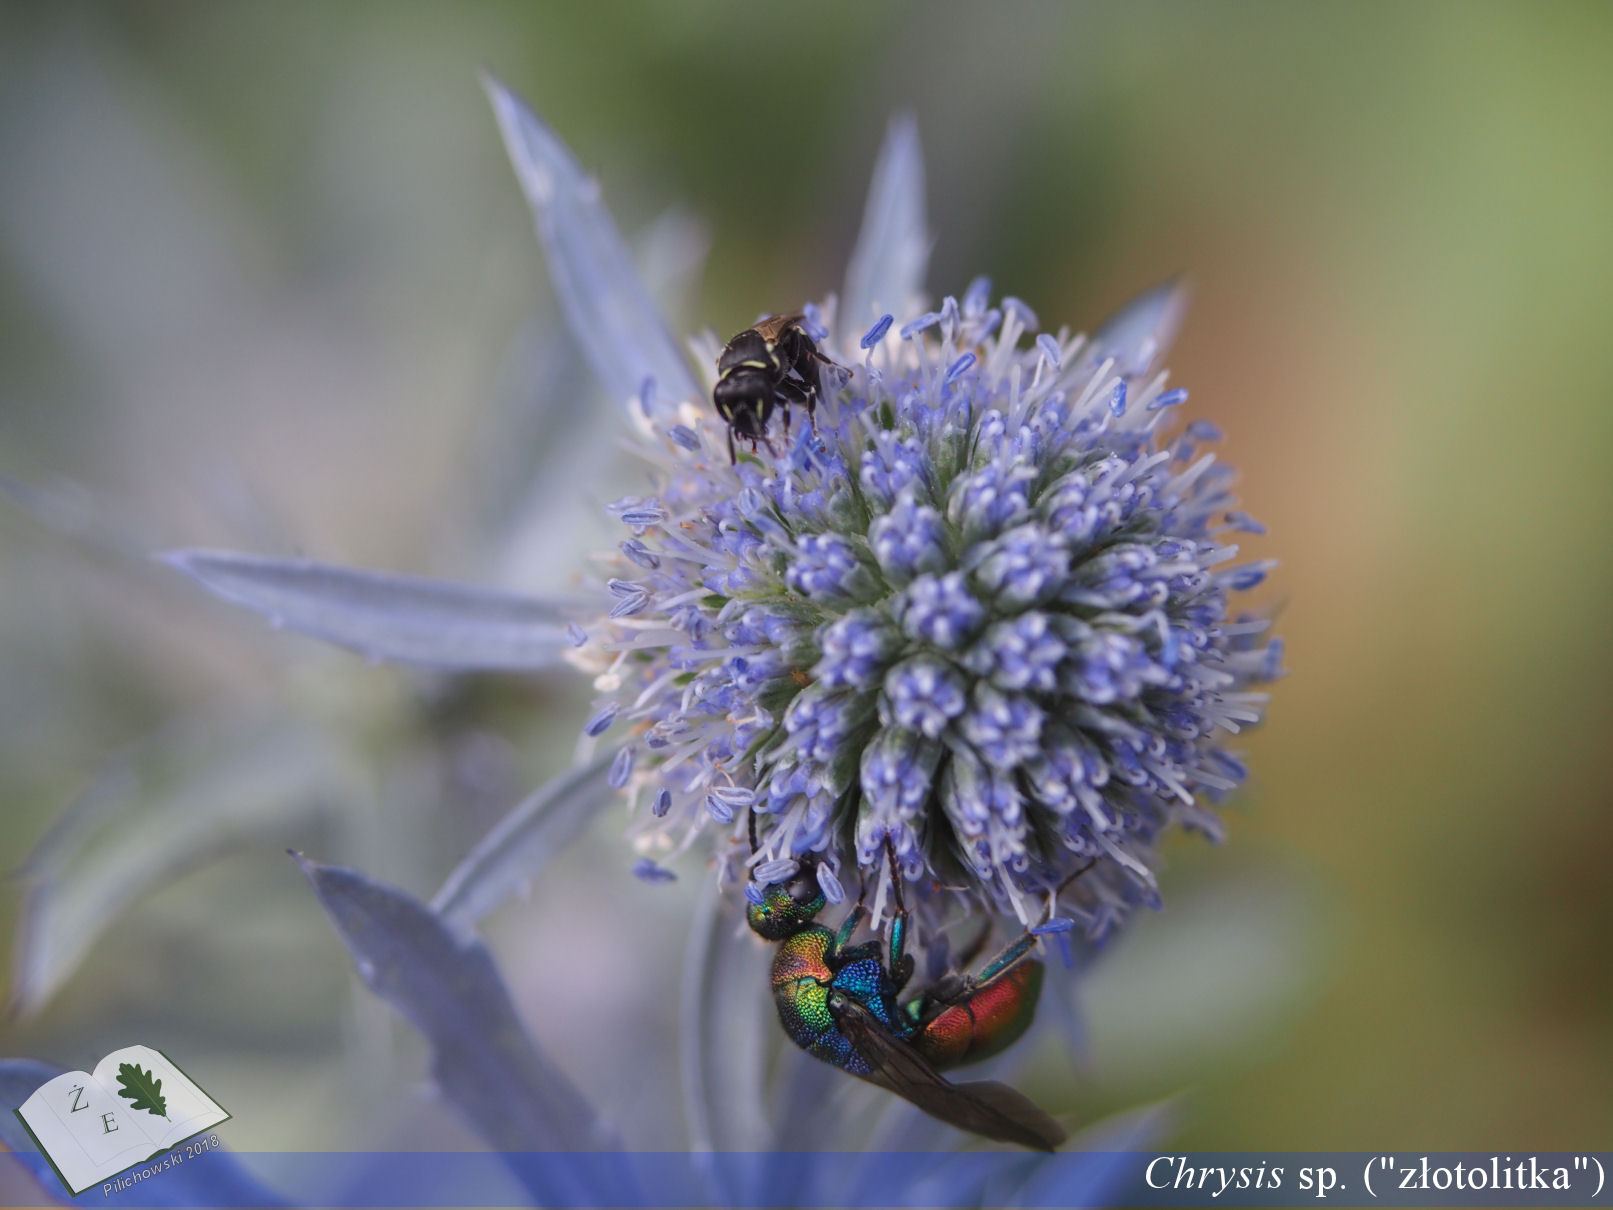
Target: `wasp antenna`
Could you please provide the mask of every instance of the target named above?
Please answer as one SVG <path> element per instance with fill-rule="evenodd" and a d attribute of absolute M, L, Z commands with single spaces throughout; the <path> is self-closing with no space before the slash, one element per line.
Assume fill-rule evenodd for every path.
<path fill-rule="evenodd" d="M 892 839 L 887 835 L 885 839 L 885 847 L 891 882 L 897 913 L 905 915 L 906 911 L 904 898 L 902 890 L 902 881 Z"/>
<path fill-rule="evenodd" d="M 1063 881 L 1057 889 L 1060 894 L 1081 877 L 1095 867 L 1098 861 L 1098 857 L 1092 857 Z"/>
<path fill-rule="evenodd" d="M 1043 923 L 1051 919 L 1053 912 L 1059 898 L 1071 885 L 1088 872 L 1097 864 L 1098 858 L 1092 857 L 1059 884 L 1054 892 L 1050 903 L 1044 914 Z"/>
<path fill-rule="evenodd" d="M 747 825 L 751 854 L 754 856 L 758 849 L 758 840 L 756 826 L 756 813 L 753 805 L 747 812 Z"/>

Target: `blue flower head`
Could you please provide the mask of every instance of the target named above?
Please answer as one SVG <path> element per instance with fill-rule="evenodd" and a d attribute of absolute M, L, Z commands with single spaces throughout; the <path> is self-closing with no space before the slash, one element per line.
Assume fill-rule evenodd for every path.
<path fill-rule="evenodd" d="M 1202 423 L 1169 440 L 1164 433 L 1187 395 L 1153 367 L 1180 311 L 1180 291 L 1167 285 L 1142 296 L 1091 338 L 1044 330 L 1024 302 L 993 298 L 985 278 L 927 311 L 920 290 L 926 249 L 919 150 L 911 123 L 895 123 L 883 153 L 844 292 L 801 309 L 807 331 L 840 370 L 826 372 L 814 426 L 802 422 L 731 464 L 727 430 L 710 403 L 719 341 L 700 343 L 697 380 L 666 334 L 606 218 L 580 223 L 567 206 L 597 205 L 563 146 L 507 92 L 491 91 L 568 310 L 604 383 L 625 399 L 656 489 L 611 506 L 623 539 L 605 558 L 600 607 L 571 658 L 592 674 L 599 699 L 585 731 L 623 745 L 609 778 L 635 800 L 640 848 L 661 857 L 711 837 L 722 881 L 770 879 L 808 853 L 838 900 L 846 881 L 875 888 L 873 910 L 888 906 L 888 850 L 929 921 L 959 900 L 1039 923 L 1053 889 L 1094 861 L 1070 907 L 1097 934 L 1135 902 L 1154 902 L 1155 839 L 1174 824 L 1218 835 L 1215 804 L 1245 776 L 1222 744 L 1260 717 L 1264 696 L 1251 688 L 1275 674 L 1280 657 L 1263 620 L 1234 611 L 1233 597 L 1262 578 L 1264 564 L 1239 562 L 1235 534 L 1255 527 L 1234 505 L 1228 468 L 1197 446 L 1219 435 Z"/>

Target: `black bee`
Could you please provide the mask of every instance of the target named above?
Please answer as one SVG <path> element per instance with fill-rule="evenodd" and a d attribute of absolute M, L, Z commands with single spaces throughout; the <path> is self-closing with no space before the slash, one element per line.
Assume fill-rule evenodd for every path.
<path fill-rule="evenodd" d="M 820 366 L 835 364 L 821 353 L 802 325 L 803 313 L 768 317 L 734 336 L 718 359 L 719 378 L 712 393 L 716 410 L 728 425 L 728 443 L 731 461 L 735 461 L 734 436 L 750 442 L 753 450 L 759 442 L 767 445 L 766 426 L 776 405 L 784 409 L 786 435 L 789 427 L 789 404 L 803 403 L 812 418 L 820 390 Z"/>

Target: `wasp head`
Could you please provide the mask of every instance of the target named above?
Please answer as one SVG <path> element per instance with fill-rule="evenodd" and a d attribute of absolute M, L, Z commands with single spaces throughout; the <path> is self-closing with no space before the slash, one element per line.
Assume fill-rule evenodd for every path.
<path fill-rule="evenodd" d="M 750 902 L 746 919 L 752 930 L 767 940 L 777 941 L 789 937 L 811 922 L 826 905 L 826 898 L 815 877 L 815 861 L 809 857 L 802 859 L 800 870 L 790 879 L 761 888 L 759 901 Z"/>

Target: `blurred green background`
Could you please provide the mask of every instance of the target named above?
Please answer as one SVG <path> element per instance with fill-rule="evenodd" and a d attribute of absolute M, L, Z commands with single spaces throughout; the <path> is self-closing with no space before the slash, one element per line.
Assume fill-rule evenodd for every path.
<path fill-rule="evenodd" d="M 547 4 L 8 4 L 0 5 L 0 473 L 53 490 L 43 528 L 13 507 L 0 516 L 0 865 L 13 868 L 114 754 L 186 717 L 230 732 L 249 753 L 266 725 L 351 792 L 337 805 L 315 792 L 198 871 L 162 868 L 156 894 L 100 907 L 117 919 L 40 1010 L 0 1023 L 0 1051 L 83 1065 L 135 1039 L 195 1056 L 221 1100 L 263 1106 L 233 1145 L 320 1147 L 358 1086 L 384 1088 L 408 1033 L 353 985 L 346 960 L 281 849 L 292 842 L 425 894 L 497 815 L 568 758 L 583 701 L 566 677 L 448 681 L 369 666 L 242 618 L 127 552 L 210 544 L 426 573 L 558 585 L 564 562 L 511 565 L 468 539 L 498 505 L 488 466 L 516 485 L 584 420 L 539 413 L 520 449 L 488 437 L 565 345 L 539 251 L 476 78 L 485 66 L 530 99 L 596 175 L 626 232 L 644 232 L 672 283 L 704 230 L 710 257 L 680 322 L 721 332 L 837 287 L 888 115 L 915 112 L 925 149 L 937 295 L 983 272 L 1054 326 L 1089 328 L 1138 289 L 1185 270 L 1194 301 L 1170 363 L 1196 414 L 1223 425 L 1247 509 L 1271 527 L 1255 551 L 1283 561 L 1269 585 L 1292 670 L 1247 749 L 1254 776 L 1221 848 L 1173 842 L 1162 914 L 1141 921 L 1091 986 L 1087 1052 L 1032 1085 L 1039 1098 L 1090 1117 L 1183 1091 L 1179 1148 L 1592 1149 L 1613 1131 L 1612 815 L 1607 802 L 1613 340 L 1613 6 L 1601 5 Z M 631 884 L 614 814 L 491 931 L 534 1028 L 590 1088 L 609 1079 L 616 1040 L 661 1037 L 697 867 L 672 891 Z M 405 1100 L 387 1124 L 440 1146 L 437 1121 Z M 549 515 L 617 494 L 561 479 Z M 207 825 L 157 811 L 146 836 Z M 22 903 L 16 883 L 0 904 L 7 947 Z M 341 737 L 338 753 L 311 751 L 301 729 Z"/>

